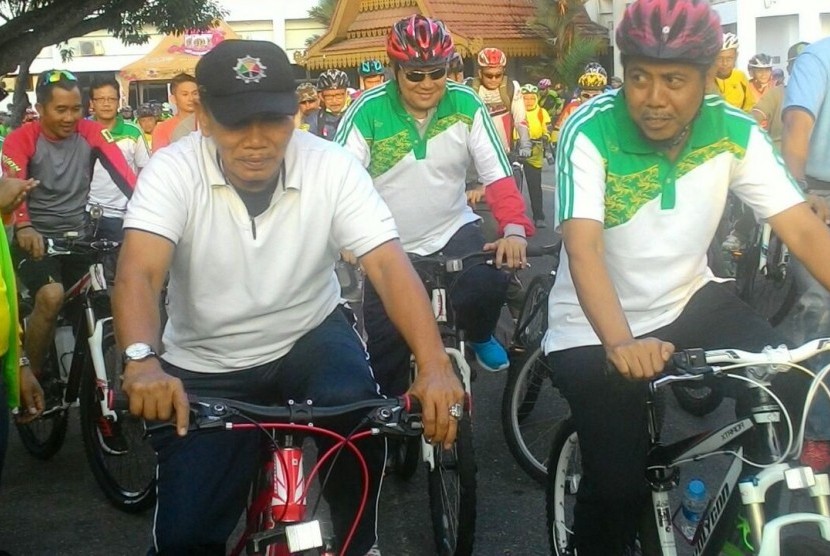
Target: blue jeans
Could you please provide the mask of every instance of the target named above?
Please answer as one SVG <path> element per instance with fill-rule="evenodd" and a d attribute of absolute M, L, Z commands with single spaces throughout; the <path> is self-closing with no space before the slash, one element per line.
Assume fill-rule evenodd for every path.
<path fill-rule="evenodd" d="M 224 555 L 226 542 L 245 506 L 250 485 L 259 468 L 262 437 L 258 431 L 218 431 L 192 434 L 180 438 L 171 433 L 155 435 L 152 441 L 158 457 L 158 497 L 154 527 L 154 549 L 157 554 Z M 324 322 L 301 338 L 284 358 L 250 369 L 221 374 L 192 372 L 164 363 L 165 371 L 181 379 L 188 394 L 229 398 L 263 405 L 284 404 L 290 399 L 301 401 L 311 399 L 317 407 L 333 406 L 380 397 L 363 345 L 354 328 L 354 316 L 339 307 Z M 338 457 L 323 493 L 331 508 L 335 536 L 342 542 L 352 524 L 362 493 L 360 466 L 347 450 Z M 375 542 L 375 509 L 385 454 L 383 440 L 369 437 L 358 444 L 371 470 L 369 496 L 362 519 L 347 554 L 363 556 Z M 343 419 L 336 432 L 346 435 L 358 424 L 361 416 Z M 321 451 L 331 446 L 331 442 L 317 441 Z M 325 478 L 329 467 L 324 467 L 318 477 Z"/>

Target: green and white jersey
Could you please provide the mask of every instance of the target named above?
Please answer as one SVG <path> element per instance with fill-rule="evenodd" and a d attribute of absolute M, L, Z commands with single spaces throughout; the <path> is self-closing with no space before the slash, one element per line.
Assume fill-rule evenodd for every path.
<path fill-rule="evenodd" d="M 123 218 L 126 209 L 127 199 L 123 192 L 118 188 L 100 161 L 96 161 L 90 185 L 89 205 L 96 204 L 102 205 L 105 217 Z M 134 124 L 126 121 L 118 114 L 115 126 L 108 132 L 121 150 L 130 168 L 137 174 L 149 161 L 150 155 L 148 146 L 141 130 Z"/>
<path fill-rule="evenodd" d="M 753 209 L 758 219 L 766 219 L 803 201 L 803 197 L 768 138 L 751 117 L 731 107 L 716 95 L 705 97 L 685 147 L 673 164 L 643 137 L 629 115 L 621 90 L 602 95 L 581 107 L 569 118 L 560 136 L 556 170 L 558 187 L 557 225 L 574 218 L 602 221 L 605 262 L 634 336 L 646 334 L 674 321 L 694 293 L 715 278 L 708 266 L 706 253 L 724 210 L 728 192 L 732 192 Z M 542 344 L 545 352 L 600 344 L 579 303 L 564 248 L 556 281 L 549 299 L 549 327 Z"/>
<path fill-rule="evenodd" d="M 396 222 L 404 250 L 411 253 L 426 255 L 439 251 L 462 226 L 479 218 L 466 203 L 465 181 L 469 164 L 473 162 L 481 182 L 487 185 L 513 174 L 493 124 L 483 103 L 470 87 L 448 82 L 446 92 L 423 130 L 419 131 L 418 123 L 404 108 L 400 101 L 397 82 L 391 81 L 386 84 L 366 91 L 349 107 L 340 124 L 334 141 L 350 150 L 368 170 L 378 191 L 391 210 Z"/>

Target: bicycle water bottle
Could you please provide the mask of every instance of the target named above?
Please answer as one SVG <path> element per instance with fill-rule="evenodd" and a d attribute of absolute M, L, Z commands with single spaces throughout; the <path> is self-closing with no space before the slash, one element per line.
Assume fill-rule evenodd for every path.
<path fill-rule="evenodd" d="M 697 479 L 691 479 L 687 485 L 684 494 L 676 524 L 685 538 L 691 542 L 694 537 L 707 506 L 707 492 L 705 483 L 701 480 Z"/>
<path fill-rule="evenodd" d="M 304 490 L 304 481 L 302 449 L 297 447 L 286 447 L 275 450 L 272 454 L 273 462 L 272 499 L 271 504 L 272 518 L 277 522 L 299 522 L 304 518 L 306 502 Z"/>

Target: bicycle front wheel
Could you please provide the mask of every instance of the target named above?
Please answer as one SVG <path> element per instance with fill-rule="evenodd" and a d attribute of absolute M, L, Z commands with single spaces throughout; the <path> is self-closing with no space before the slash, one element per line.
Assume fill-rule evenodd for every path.
<path fill-rule="evenodd" d="M 436 546 L 436 553 L 440 556 L 467 556 L 472 555 L 476 515 L 476 467 L 474 455 L 471 418 L 468 414 L 459 420 L 456 442 L 450 450 L 445 450 L 440 446 L 432 447 L 435 467 L 428 471 L 428 488 L 430 508 Z"/>
<path fill-rule="evenodd" d="M 559 423 L 570 415 L 569 407 L 566 400 L 553 385 L 551 379 L 551 371 L 540 346 L 526 357 L 511 363 L 502 401 L 502 427 L 509 450 L 522 469 L 536 481 L 544 485 L 547 478 L 550 447 Z"/>
<path fill-rule="evenodd" d="M 81 430 L 88 462 L 95 478 L 108 500 L 118 509 L 130 513 L 136 513 L 147 509 L 155 503 L 155 474 L 156 460 L 155 453 L 145 435 L 142 420 L 131 415 L 127 409 L 126 397 L 121 389 L 121 361 L 111 324 L 105 326 L 102 342 L 107 385 L 111 392 L 117 419 L 111 420 L 102 415 L 100 403 L 103 393 L 91 361 L 85 366 L 80 395 Z"/>

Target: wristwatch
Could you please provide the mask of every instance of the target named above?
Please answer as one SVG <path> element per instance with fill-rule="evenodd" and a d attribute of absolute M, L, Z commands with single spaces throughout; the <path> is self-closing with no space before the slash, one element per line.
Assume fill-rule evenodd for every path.
<path fill-rule="evenodd" d="M 150 357 L 158 357 L 157 354 L 149 344 L 143 343 L 133 343 L 126 347 L 122 355 L 122 361 L 125 366 L 130 361 L 142 361 Z"/>

